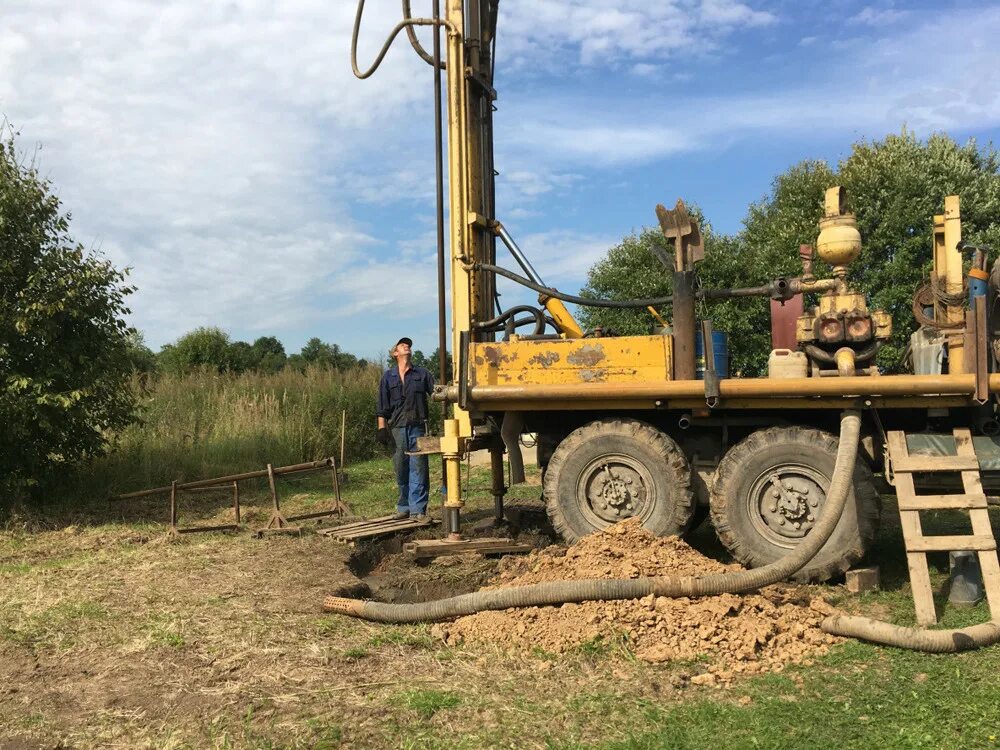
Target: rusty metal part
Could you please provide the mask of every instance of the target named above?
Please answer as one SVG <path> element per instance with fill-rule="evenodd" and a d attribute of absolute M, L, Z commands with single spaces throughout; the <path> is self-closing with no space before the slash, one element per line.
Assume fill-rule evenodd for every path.
<path fill-rule="evenodd" d="M 405 543 L 403 547 L 403 553 L 407 556 L 414 559 L 427 559 L 440 556 L 473 552 L 483 555 L 518 554 L 528 554 L 534 549 L 531 545 L 517 542 L 508 538 L 477 538 L 473 539 L 455 541 L 446 539 L 432 540 L 417 540 Z"/>
<path fill-rule="evenodd" d="M 269 464 L 266 469 L 183 483 L 173 481 L 167 486 L 118 495 L 116 499 L 135 499 L 169 492 L 170 528 L 171 534 L 188 533 L 199 531 L 230 530 L 239 529 L 241 524 L 240 496 L 238 482 L 267 476 L 272 497 L 272 516 L 266 528 L 257 530 L 257 534 L 281 532 L 298 533 L 298 529 L 288 526 L 288 522 L 325 517 L 335 515 L 342 516 L 350 510 L 342 500 L 340 488 L 341 478 L 335 458 L 331 457 L 322 460 L 276 468 Z M 327 510 L 286 517 L 282 515 L 275 482 L 277 477 L 308 474 L 326 470 L 331 470 L 334 496 L 332 506 Z M 178 493 L 216 490 L 232 486 L 235 524 L 181 529 L 177 527 Z"/>
<path fill-rule="evenodd" d="M 239 531 L 241 527 L 241 515 L 239 487 L 237 482 L 231 482 L 231 489 L 233 501 L 234 523 L 203 526 L 194 526 L 179 528 L 177 524 L 178 514 L 178 491 L 185 491 L 195 493 L 216 492 L 227 489 L 226 485 L 193 488 L 185 490 L 180 490 L 175 484 L 171 486 L 170 511 L 170 534 L 175 535 L 204 532 L 221 531 Z"/>
<path fill-rule="evenodd" d="M 675 242 L 675 271 L 686 271 L 693 270 L 694 263 L 701 261 L 704 256 L 704 244 L 697 223 L 691 219 L 683 201 L 678 199 L 674 209 L 668 210 L 661 203 L 656 206 L 655 211 L 664 237 Z"/>
<path fill-rule="evenodd" d="M 793 350 L 797 349 L 796 332 L 796 321 L 803 314 L 804 308 L 803 295 L 797 294 L 786 301 L 770 299 L 771 329 L 771 343 L 772 349 L 784 349 Z"/>
<path fill-rule="evenodd" d="M 503 459 L 504 449 L 501 445 L 491 447 L 490 451 L 491 467 L 491 491 L 494 501 L 494 523 L 499 524 L 505 523 L 504 510 L 504 499 L 507 489 L 504 482 L 504 464 Z"/>
<path fill-rule="evenodd" d="M 803 399 L 816 396 L 965 396 L 971 398 L 975 389 L 975 376 L 971 374 L 957 375 L 892 375 L 877 377 L 767 379 L 763 378 L 745 379 L 731 378 L 720 381 L 720 398 Z M 535 385 L 479 385 L 469 389 L 470 402 L 481 405 L 512 401 L 523 404 L 561 399 L 611 402 L 641 399 L 694 399 L 704 395 L 704 384 L 699 380 L 665 381 L 658 382 L 622 383 L 611 386 L 601 383 L 586 383 Z M 989 392 L 1000 392 L 1000 374 L 990 374 Z M 457 388 L 449 387 L 439 391 L 448 401 L 457 398 Z"/>
<path fill-rule="evenodd" d="M 971 324 L 969 327 L 974 336 L 973 348 L 974 358 L 975 389 L 974 398 L 978 404 L 983 405 L 989 401 L 988 342 L 988 336 L 986 306 L 986 296 L 976 296 L 974 302 L 974 308 L 970 313 Z"/>
<path fill-rule="evenodd" d="M 392 535 L 398 533 L 429 527 L 438 524 L 438 520 L 427 517 L 421 520 L 413 517 L 399 519 L 394 514 L 380 517 L 353 522 L 334 527 L 321 529 L 316 532 L 324 536 L 351 544 L 359 540 Z"/>
<path fill-rule="evenodd" d="M 672 323 L 673 355 L 674 364 L 673 375 L 675 380 L 694 380 L 696 371 L 695 334 L 696 321 L 695 316 L 694 271 L 678 271 L 673 274 L 673 290 L 674 294 Z"/>
<path fill-rule="evenodd" d="M 208 479 L 199 480 L 177 484 L 178 489 L 185 490 L 231 483 L 250 479 L 267 477 L 270 472 L 266 469 Z M 272 469 L 274 476 L 284 476 L 294 474 L 302 474 L 329 469 L 335 465 L 334 457 L 329 457 L 321 460 L 286 466 Z M 171 485 L 117 495 L 117 499 L 132 499 L 170 492 Z"/>

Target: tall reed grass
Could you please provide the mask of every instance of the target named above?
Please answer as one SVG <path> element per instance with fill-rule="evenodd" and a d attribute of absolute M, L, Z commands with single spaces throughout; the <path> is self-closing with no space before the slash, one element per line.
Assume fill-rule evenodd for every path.
<path fill-rule="evenodd" d="M 167 484 L 174 479 L 184 481 L 262 468 L 268 463 L 280 466 L 332 456 L 340 458 L 341 414 L 346 410 L 345 458 L 348 463 L 373 457 L 379 449 L 375 439 L 375 402 L 380 369 L 374 366 L 342 371 L 314 367 L 302 372 L 288 370 L 273 374 L 251 373 L 232 375 L 204 372 L 181 375 L 163 375 L 146 382 L 134 381 L 141 394 L 141 421 L 116 436 L 112 453 L 91 465 L 88 477 L 80 477 L 98 491 L 120 492 Z"/>

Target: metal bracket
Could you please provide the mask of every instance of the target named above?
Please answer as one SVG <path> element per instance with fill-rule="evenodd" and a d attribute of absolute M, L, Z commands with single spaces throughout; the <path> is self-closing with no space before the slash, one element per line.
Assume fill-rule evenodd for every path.
<path fill-rule="evenodd" d="M 706 404 L 711 409 L 718 405 L 720 397 L 720 385 L 714 355 L 712 320 L 707 319 L 702 321 L 702 328 L 703 350 L 705 363 L 704 374 Z"/>

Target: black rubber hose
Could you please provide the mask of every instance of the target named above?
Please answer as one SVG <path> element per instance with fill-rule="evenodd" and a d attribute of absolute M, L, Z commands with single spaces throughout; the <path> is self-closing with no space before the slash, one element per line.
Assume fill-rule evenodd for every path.
<path fill-rule="evenodd" d="M 541 294 L 577 305 L 602 308 L 629 309 L 672 304 L 674 299 L 672 295 L 655 298 L 627 300 L 613 300 L 582 297 L 565 293 L 553 288 L 535 282 L 508 269 L 491 264 L 477 263 L 472 266 L 473 271 L 487 271 L 504 277 Z M 774 296 L 771 284 L 759 287 L 727 289 L 702 289 L 695 293 L 696 298 L 710 300 L 757 296 Z"/>
<path fill-rule="evenodd" d="M 552 298 L 584 306 L 626 309 L 671 304 L 673 297 L 669 296 L 640 300 L 632 300 L 620 301 L 580 297 L 561 292 L 553 288 L 536 283 L 527 278 L 505 268 L 490 264 L 476 263 L 473 270 L 481 270 L 491 272 L 514 281 L 521 285 Z"/>
<path fill-rule="evenodd" d="M 426 62 L 433 67 L 435 64 L 434 58 L 422 46 L 412 26 L 407 26 L 406 31 L 411 45 L 417 54 Z M 404 21 L 412 21 L 412 16 L 410 0 L 402 0 L 402 10 Z M 446 62 L 442 61 L 439 67 L 440 70 L 446 70 Z"/>
<path fill-rule="evenodd" d="M 323 606 L 325 610 L 373 621 L 400 623 L 425 622 L 452 618 L 480 611 L 598 600 L 634 599 L 650 595 L 674 597 L 691 597 L 752 591 L 788 578 L 811 560 L 829 539 L 841 517 L 851 486 L 860 432 L 860 414 L 856 411 L 844 411 L 841 418 L 841 430 L 836 461 L 826 502 L 818 523 L 801 544 L 780 560 L 757 569 L 703 576 L 661 577 L 564 581 L 476 592 L 430 602 L 411 604 L 391 604 L 338 597 L 326 597 Z"/>

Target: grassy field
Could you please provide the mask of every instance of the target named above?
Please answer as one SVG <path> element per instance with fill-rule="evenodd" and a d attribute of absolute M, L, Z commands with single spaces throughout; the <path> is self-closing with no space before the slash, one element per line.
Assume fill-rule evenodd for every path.
<path fill-rule="evenodd" d="M 948 656 L 919 655 L 845 641 L 814 666 L 746 680 L 728 689 L 697 687 L 690 683 L 700 664 L 648 665 L 635 660 L 626 646 L 595 643 L 560 657 L 535 650 L 508 654 L 489 647 L 444 647 L 426 626 L 378 626 L 321 613 L 323 595 L 354 582 L 351 551 L 314 533 L 257 540 L 247 533 L 165 536 L 163 499 L 127 506 L 96 502 L 65 513 L 53 508 L 0 534 L 0 748 L 95 747 L 210 748 L 725 748 L 848 747 L 939 748 L 994 747 L 1000 731 L 996 699 L 1000 670 L 1000 649 Z M 882 556 L 886 590 L 854 599 L 835 587 L 834 594 L 843 606 L 902 623 L 913 622 L 892 507 L 877 552 Z M 391 509 L 393 488 L 386 458 L 351 465 L 344 497 L 358 515 L 374 515 Z M 321 508 L 330 495 L 320 477 L 281 486 L 288 512 Z M 489 514 L 485 474 L 472 470 L 469 520 Z M 202 512 L 186 506 L 186 520 L 218 521 L 226 518 L 225 501 L 201 497 Z M 263 487 L 248 496 L 247 525 L 261 524 L 268 515 Z M 456 568 L 433 565 L 413 571 L 421 581 L 456 576 Z M 944 622 L 954 625 L 988 618 L 981 606 L 972 612 L 948 611 Z M 702 528 L 694 543 L 711 551 L 710 535 Z M 521 498 L 537 498 L 537 485 L 517 491 Z"/>
<path fill-rule="evenodd" d="M 140 395 L 139 422 L 114 437 L 114 450 L 53 491 L 57 499 L 73 502 L 81 495 L 92 497 L 162 485 L 176 479 L 181 481 L 263 468 L 268 463 L 279 466 L 331 456 L 340 457 L 342 419 L 346 414 L 344 436 L 345 458 L 349 463 L 370 458 L 379 450 L 374 438 L 376 388 L 381 371 L 375 366 L 341 372 L 325 368 L 308 368 L 304 373 L 289 369 L 273 375 L 253 372 L 238 375 L 198 372 L 181 376 L 164 375 L 148 380 L 136 378 L 133 385 Z"/>
<path fill-rule="evenodd" d="M 322 456 L 339 450 L 340 410 L 349 411 L 347 502 L 360 517 L 384 514 L 394 507 L 390 462 L 370 442 L 372 374 L 311 373 L 263 378 L 163 380 L 147 396 L 143 425 L 121 437 L 121 452 L 96 465 L 86 481 L 62 488 L 63 499 L 9 516 L 0 531 L 0 750 L 55 748 L 549 748 L 553 749 L 754 748 L 989 748 L 1000 743 L 1000 648 L 934 657 L 844 641 L 811 667 L 796 667 L 715 689 L 691 683 L 705 668 L 700 662 L 651 665 L 635 659 L 627 642 L 592 642 L 559 657 L 529 646 L 513 653 L 486 646 L 445 647 L 428 626 L 379 626 L 322 613 L 320 604 L 326 593 L 350 591 L 374 564 L 398 559 L 388 545 L 349 549 L 306 528 L 302 536 L 254 538 L 249 532 L 167 536 L 165 497 L 125 503 L 109 499 L 108 492 Z M 873 556 L 882 566 L 884 590 L 854 598 L 837 586 L 823 588 L 842 608 L 909 625 L 913 619 L 895 505 L 888 499 L 884 525 Z M 392 584 L 406 589 L 473 589 L 493 571 L 492 563 L 462 557 L 421 566 L 395 566 Z M 279 483 L 284 510 L 289 514 L 320 509 L 330 503 L 329 476 L 320 475 Z M 231 519 L 225 495 L 184 495 L 180 523 L 221 523 Z M 470 470 L 467 522 L 488 518 L 492 504 L 484 471 Z M 265 485 L 246 485 L 243 494 L 246 529 L 265 524 L 270 509 Z M 971 611 L 945 610 L 944 625 L 955 626 L 989 618 L 982 605 Z M 537 472 L 512 494 L 521 501 L 538 499 Z M 691 540 L 707 554 L 720 554 L 705 526 Z M 930 534 L 951 530 L 957 522 L 943 513 L 928 524 Z M 544 520 L 538 516 L 524 531 L 528 539 L 545 540 Z M 936 558 L 935 583 L 943 584 L 945 558 Z M 440 466 L 432 462 L 432 486 Z"/>

